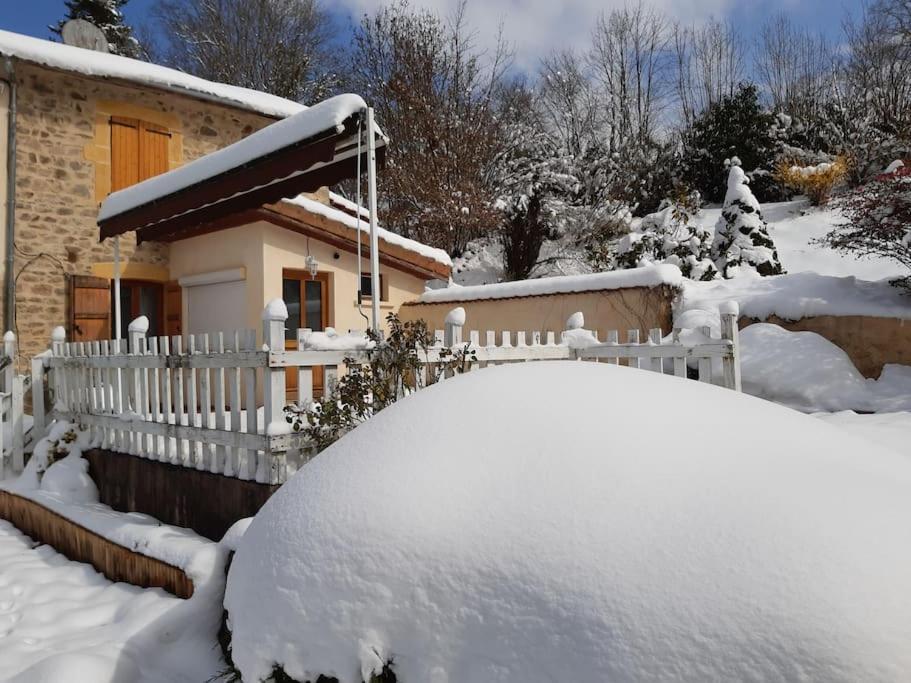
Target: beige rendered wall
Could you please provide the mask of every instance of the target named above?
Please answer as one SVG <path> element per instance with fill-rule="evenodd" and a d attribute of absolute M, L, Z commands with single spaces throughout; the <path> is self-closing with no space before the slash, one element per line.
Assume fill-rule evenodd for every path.
<path fill-rule="evenodd" d="M 424 319 L 432 329 L 442 329 L 446 314 L 453 308 L 460 306 L 466 309 L 466 330 L 489 331 L 552 331 L 558 334 L 563 331 L 566 318 L 580 310 L 584 315 L 586 329 L 598 330 L 599 338 L 604 339 L 607 330 L 618 330 L 623 341 L 629 329 L 639 329 L 643 339 L 650 328 L 661 327 L 667 334 L 672 326 L 672 303 L 677 290 L 668 287 L 657 287 L 560 294 L 494 300 L 425 304 L 410 303 L 402 307 L 400 314 L 403 320 Z"/>
<path fill-rule="evenodd" d="M 306 270 L 307 251 L 317 259 L 320 272 L 330 273 L 330 325 L 343 332 L 353 329 L 365 330 L 369 324 L 358 312 L 356 304 L 357 280 L 357 264 L 356 255 L 311 238 L 293 232 L 264 222 L 251 224 L 175 242 L 171 246 L 171 279 L 242 267 L 246 269 L 246 301 L 237 303 L 246 307 L 248 326 L 261 332 L 261 316 L 263 308 L 269 301 L 282 295 L 282 272 L 284 268 Z M 384 317 L 424 291 L 424 280 L 381 265 L 380 272 L 385 278 L 388 300 L 381 303 L 381 312 Z M 365 301 L 364 312 L 370 316 L 369 302 Z"/>
<path fill-rule="evenodd" d="M 877 379 L 886 363 L 911 365 L 911 320 L 861 316 L 814 316 L 795 321 L 784 320 L 773 316 L 763 321 L 742 317 L 739 322 L 741 328 L 759 322 L 773 323 L 793 331 L 811 331 L 821 335 L 844 350 L 865 377 Z"/>

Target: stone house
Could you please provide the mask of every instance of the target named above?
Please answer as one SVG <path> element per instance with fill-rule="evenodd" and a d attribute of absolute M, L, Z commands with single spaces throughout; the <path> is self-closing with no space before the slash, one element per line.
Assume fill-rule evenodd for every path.
<path fill-rule="evenodd" d="M 119 57 L 0 31 L 0 139 L 8 163 L 0 165 L 0 196 L 6 208 L 2 215 L 3 316 L 3 326 L 18 333 L 22 354 L 27 357 L 46 348 L 50 328 L 64 323 L 73 332 L 73 301 L 81 284 L 99 288 L 98 278 L 110 278 L 113 271 L 112 244 L 99 242 L 96 220 L 99 204 L 109 193 L 230 144 L 278 119 L 301 111 L 303 106 L 280 98 L 198 79 L 172 70 Z M 123 279 L 135 283 L 136 297 L 159 295 L 143 291 L 143 283 L 169 283 L 167 246 L 149 242 L 138 247 L 129 236 L 122 242 Z"/>

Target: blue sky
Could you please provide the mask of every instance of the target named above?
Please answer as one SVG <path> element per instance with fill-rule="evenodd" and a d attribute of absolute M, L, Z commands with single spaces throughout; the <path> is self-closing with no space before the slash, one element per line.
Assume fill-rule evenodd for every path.
<path fill-rule="evenodd" d="M 507 40 L 515 45 L 517 64 L 520 68 L 533 69 L 538 56 L 553 48 L 584 47 L 592 24 L 599 11 L 623 4 L 625 0 L 469 0 L 468 13 L 482 46 L 493 43 L 498 25 L 502 23 Z M 686 21 L 700 21 L 711 17 L 731 19 L 749 41 L 767 17 L 776 12 L 786 12 L 793 20 L 833 36 L 839 36 L 841 22 L 846 12 L 857 14 L 862 0 L 652 0 L 652 4 L 675 18 Z M 56 22 L 63 14 L 63 0 L 0 0 L 3 4 L 16 5 L 15 10 L 0 12 L 0 28 L 45 38 L 49 36 L 47 25 Z M 325 6 L 332 7 L 340 27 L 347 27 L 351 17 L 376 8 L 383 0 L 325 0 Z M 128 20 L 135 25 L 142 23 L 157 0 L 130 0 L 125 9 Z M 412 0 L 413 4 L 426 6 L 444 15 L 451 11 L 458 0 Z"/>

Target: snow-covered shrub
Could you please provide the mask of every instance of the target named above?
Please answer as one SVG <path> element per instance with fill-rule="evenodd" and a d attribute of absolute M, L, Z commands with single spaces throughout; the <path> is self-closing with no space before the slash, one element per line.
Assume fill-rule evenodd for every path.
<path fill-rule="evenodd" d="M 685 277 L 696 280 L 712 280 L 719 274 L 710 257 L 711 247 L 710 232 L 694 220 L 701 206 L 698 193 L 688 193 L 684 191 L 671 200 L 665 200 L 658 211 L 643 217 L 638 228 L 621 239 L 618 245 L 616 267 L 625 269 L 663 263 L 677 265 Z"/>
<path fill-rule="evenodd" d="M 777 164 L 775 172 L 775 180 L 807 196 L 813 205 L 820 206 L 827 203 L 834 188 L 843 181 L 848 171 L 847 161 L 842 157 L 837 157 L 833 160 L 811 165 L 800 165 L 792 159 L 783 159 Z"/>
<path fill-rule="evenodd" d="M 276 664 L 297 681 L 314 681 L 323 673 L 343 683 L 361 683 L 390 662 L 399 683 L 510 683 L 683 680 L 688 681 L 899 681 L 911 670 L 911 496 L 911 460 L 785 407 L 715 386 L 608 364 L 552 362 L 509 365 L 466 373 L 410 396 L 355 430 L 301 469 L 261 509 L 240 542 L 228 578 L 225 602 L 233 632 L 233 659 L 247 682 L 265 679 Z"/>
<path fill-rule="evenodd" d="M 618 241 L 625 235 L 629 233 L 633 218 L 630 208 L 623 202 L 607 201 L 592 210 L 586 228 L 580 231 L 578 238 L 579 243 L 585 255 L 585 259 L 594 271 L 609 270 L 614 266 Z"/>
<path fill-rule="evenodd" d="M 911 270 L 911 167 L 893 165 L 893 172 L 879 175 L 875 179 L 838 199 L 837 204 L 847 219 L 845 223 L 835 226 L 823 240 L 824 244 L 839 251 L 853 254 L 860 258 L 873 255 L 891 258 Z M 911 290 L 911 274 L 891 281 L 896 285 Z"/>
<path fill-rule="evenodd" d="M 730 167 L 723 210 L 716 226 L 712 250 L 712 256 L 718 270 L 724 278 L 729 278 L 744 270 L 752 270 L 762 276 L 777 275 L 783 272 L 775 246 L 768 233 L 766 224 L 762 216 L 760 205 L 750 189 L 749 181 L 740 164 L 740 160 L 735 157 L 728 161 Z"/>
<path fill-rule="evenodd" d="M 334 386 L 326 387 L 325 396 L 309 405 L 289 405 L 285 409 L 286 420 L 295 432 L 303 432 L 309 437 L 315 452 L 322 451 L 343 435 L 404 396 L 426 385 L 425 366 L 418 358 L 418 351 L 425 352 L 436 342 L 425 321 L 401 321 L 395 313 L 390 313 L 387 319 L 389 331 L 384 338 L 371 330 L 367 332 L 369 343 L 365 351 L 368 359 L 366 363 L 350 358 L 345 359 L 346 372 Z M 446 373 L 461 373 L 475 356 L 466 346 L 458 350 L 442 349 L 440 353 L 442 362 L 433 366 L 429 382 L 433 383 Z"/>

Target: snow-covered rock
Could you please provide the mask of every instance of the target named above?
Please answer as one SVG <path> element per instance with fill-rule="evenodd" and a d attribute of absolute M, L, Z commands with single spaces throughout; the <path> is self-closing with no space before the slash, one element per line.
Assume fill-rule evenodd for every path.
<path fill-rule="evenodd" d="M 320 673 L 357 683 L 389 661 L 400 683 L 677 680 L 902 680 L 911 669 L 911 525 L 911 461 L 795 411 L 713 386 L 607 364 L 555 362 L 503 366 L 458 376 L 401 400 L 317 456 L 268 501 L 242 538 L 230 572 L 226 600 L 233 636 L 233 658 L 247 680 L 261 680 L 278 664 L 295 680 L 315 680 Z M 458 417 L 457 439 L 440 431 L 440 415 Z"/>

